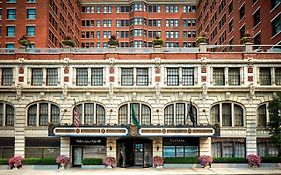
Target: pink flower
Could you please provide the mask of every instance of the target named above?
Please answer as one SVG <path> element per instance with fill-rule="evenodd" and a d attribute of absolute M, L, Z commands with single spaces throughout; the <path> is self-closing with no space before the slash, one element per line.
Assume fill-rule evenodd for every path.
<path fill-rule="evenodd" d="M 153 159 L 153 163 L 154 167 L 161 166 L 163 166 L 164 162 L 164 159 L 160 156 L 154 156 Z"/>
<path fill-rule="evenodd" d="M 20 156 L 13 156 L 15 157 L 11 157 L 8 161 L 9 166 L 11 169 L 15 167 L 18 168 L 22 167 L 22 162 L 23 158 Z"/>
<path fill-rule="evenodd" d="M 201 166 L 205 166 L 204 167 L 207 165 L 211 165 L 212 161 L 213 163 L 213 158 L 211 156 L 203 155 L 198 158 L 199 160 L 199 164 L 200 162 Z"/>
<path fill-rule="evenodd" d="M 115 166 L 116 168 L 116 161 L 115 157 L 106 157 L 104 161 L 104 163 L 106 166 L 110 166 L 114 168 Z"/>
<path fill-rule="evenodd" d="M 261 158 L 257 155 L 253 154 L 249 154 L 247 157 L 248 163 L 252 166 L 258 166 L 259 167 L 261 163 Z"/>
<path fill-rule="evenodd" d="M 61 164 L 63 163 L 66 164 L 70 161 L 68 157 L 64 155 L 61 155 L 56 158 L 56 163 Z"/>

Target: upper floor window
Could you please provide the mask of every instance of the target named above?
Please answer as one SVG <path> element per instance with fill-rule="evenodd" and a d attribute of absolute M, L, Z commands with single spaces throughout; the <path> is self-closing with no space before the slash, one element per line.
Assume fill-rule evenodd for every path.
<path fill-rule="evenodd" d="M 30 37 L 34 37 L 35 35 L 35 26 L 26 26 L 26 35 Z"/>
<path fill-rule="evenodd" d="M 176 5 L 166 5 L 165 9 L 166 7 L 166 13 L 178 13 L 178 6 Z"/>
<path fill-rule="evenodd" d="M 170 86 L 177 86 L 181 84 L 181 85 L 186 86 L 193 86 L 194 84 L 194 68 L 167 68 L 167 85 Z"/>
<path fill-rule="evenodd" d="M 187 125 L 185 124 L 191 125 L 193 124 L 192 121 L 190 114 L 191 114 L 190 107 L 191 104 L 192 106 L 192 112 L 194 119 L 195 123 L 197 123 L 197 110 L 192 104 L 188 103 L 173 103 L 175 104 L 171 104 L 165 107 L 164 112 L 164 124 L 167 125 Z"/>
<path fill-rule="evenodd" d="M 0 21 L 2 18 L 2 9 L 0 9 Z"/>
<path fill-rule="evenodd" d="M 240 77 L 240 68 L 213 68 L 213 84 L 217 86 L 219 86 L 227 84 L 232 86 L 236 86 L 241 84 Z M 225 73 L 227 72 L 228 74 Z"/>
<path fill-rule="evenodd" d="M 91 85 L 94 86 L 101 86 L 105 83 L 104 82 L 103 68 L 76 68 L 76 85 L 79 86 L 88 86 L 88 82 L 91 82 Z"/>
<path fill-rule="evenodd" d="M 36 18 L 36 9 L 27 9 L 27 19 L 31 19 L 32 20 Z"/>
<path fill-rule="evenodd" d="M 225 73 L 224 68 L 213 68 L 213 78 L 214 82 L 213 80 L 214 85 L 225 85 Z"/>
<path fill-rule="evenodd" d="M 214 105 L 211 109 L 211 120 L 212 124 L 220 124 L 220 126 L 244 126 L 244 114 L 243 109 L 240 105 L 232 103 L 223 103 L 225 102 Z"/>
<path fill-rule="evenodd" d="M 277 85 L 281 85 L 281 67 L 277 67 L 276 69 L 275 67 L 275 84 Z"/>
<path fill-rule="evenodd" d="M 7 26 L 6 29 L 6 36 L 9 37 L 15 37 L 15 26 Z"/>
<path fill-rule="evenodd" d="M 243 5 L 239 10 L 239 16 L 241 20 L 245 15 L 245 6 Z"/>
<path fill-rule="evenodd" d="M 7 0 L 7 3 L 16 3 L 16 0 Z"/>
<path fill-rule="evenodd" d="M 50 123 L 56 124 L 60 124 L 60 110 L 58 106 L 54 104 L 47 102 L 38 102 L 40 103 L 36 103 L 28 107 L 27 125 L 30 126 L 47 126 L 49 122 Z"/>
<path fill-rule="evenodd" d="M 16 19 L 16 9 L 7 9 L 7 19 L 12 19 L 12 20 Z"/>
<path fill-rule="evenodd" d="M 14 126 L 14 119 L 15 121 L 14 112 L 14 107 L 6 103 L 1 102 L 0 105 L 0 127 L 3 126 Z"/>
<path fill-rule="evenodd" d="M 281 0 L 271 0 L 271 2 L 272 6 L 271 4 L 272 8 L 273 8 L 279 4 L 281 3 Z"/>
<path fill-rule="evenodd" d="M 268 103 L 264 104 L 263 104 L 258 107 L 257 112 L 257 126 L 260 127 L 266 127 L 269 120 L 269 119 L 268 115 L 269 116 L 267 108 L 268 104 Z"/>
<path fill-rule="evenodd" d="M 99 125 L 104 125 L 105 123 L 105 109 L 102 105 L 95 103 L 81 103 L 83 104 L 79 104 L 76 106 L 76 110 L 77 114 L 75 114 L 74 109 L 75 111 L 75 107 L 74 106 L 73 113 L 73 123 L 74 123 L 76 116 L 74 115 L 78 115 L 79 124 L 90 125 L 98 124 Z"/>
<path fill-rule="evenodd" d="M 134 84 L 138 86 L 148 86 L 149 82 L 149 69 L 147 68 L 121 68 L 121 85 L 124 86 L 133 86 Z"/>
<path fill-rule="evenodd" d="M 31 85 L 36 86 L 40 86 L 44 84 L 44 81 L 45 79 L 46 81 L 46 85 L 49 86 L 57 86 L 59 82 L 58 77 L 58 68 L 32 68 L 31 71 Z M 46 77 L 44 80 L 44 77 L 43 75 L 46 75 Z"/>
<path fill-rule="evenodd" d="M 271 68 L 267 67 L 261 67 L 259 70 L 259 81 L 261 85 L 271 85 Z"/>
<path fill-rule="evenodd" d="M 11 52 L 13 52 L 13 50 L 12 49 L 16 47 L 15 46 L 13 43 L 7 43 L 6 46 L 6 48 L 11 49 Z"/>
<path fill-rule="evenodd" d="M 27 3 L 36 3 L 36 0 L 26 0 Z"/>
<path fill-rule="evenodd" d="M 275 17 L 275 19 L 271 22 L 272 26 L 272 36 L 273 36 L 281 32 L 281 15 L 277 15 L 279 16 Z"/>
<path fill-rule="evenodd" d="M 254 22 L 253 27 L 254 27 L 258 24 L 259 24 L 261 19 L 260 18 L 260 9 L 258 9 L 253 15 Z"/>
<path fill-rule="evenodd" d="M 125 124 L 125 125 L 133 123 L 132 120 L 132 116 L 135 116 L 139 123 L 143 125 L 150 125 L 151 123 L 151 111 L 150 107 L 144 104 L 140 103 L 130 103 L 121 106 L 118 111 L 118 124 Z M 133 108 L 135 109 L 132 109 Z"/>
<path fill-rule="evenodd" d="M 196 11 L 196 5 L 186 5 L 188 6 L 183 6 L 183 12 L 185 13 L 190 12 L 195 13 Z"/>
<path fill-rule="evenodd" d="M 1 71 L 2 69 L 2 74 L 1 85 L 6 86 L 11 86 L 13 83 L 13 69 L 11 68 L 2 68 Z"/>

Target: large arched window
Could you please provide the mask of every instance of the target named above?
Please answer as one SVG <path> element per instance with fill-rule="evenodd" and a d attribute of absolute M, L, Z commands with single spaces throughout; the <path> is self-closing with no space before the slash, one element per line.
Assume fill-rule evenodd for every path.
<path fill-rule="evenodd" d="M 14 110 L 13 106 L 10 105 L 6 103 L 0 103 L 0 126 L 14 126 Z"/>
<path fill-rule="evenodd" d="M 104 125 L 105 123 L 105 108 L 102 106 L 96 103 L 84 103 L 76 105 L 76 109 L 79 117 L 79 124 L 92 125 L 96 124 L 100 125 Z M 73 123 L 75 123 L 75 111 L 74 113 L 75 107 L 73 110 Z"/>
<path fill-rule="evenodd" d="M 244 116 L 243 109 L 240 105 L 232 103 L 227 102 L 223 102 L 213 106 L 211 109 L 211 123 L 214 124 L 219 124 L 222 126 L 244 126 Z"/>
<path fill-rule="evenodd" d="M 150 125 L 151 123 L 151 111 L 150 107 L 144 104 L 140 103 L 130 103 L 121 106 L 118 111 L 118 124 L 124 124 L 126 125 L 132 123 L 132 115 L 134 115 L 135 115 L 140 124 L 145 125 Z M 133 107 L 134 109 L 134 110 L 132 109 Z M 134 111 L 134 114 L 133 113 Z"/>
<path fill-rule="evenodd" d="M 266 127 L 268 119 L 267 121 L 268 112 L 267 109 L 267 104 L 263 104 L 259 106 L 257 110 L 257 126 L 262 127 Z"/>
<path fill-rule="evenodd" d="M 167 125 L 186 125 L 184 124 L 192 125 L 191 119 L 190 116 L 190 103 L 174 103 L 165 107 L 164 112 L 164 124 Z M 195 122 L 196 124 L 197 122 L 197 112 L 196 108 L 192 105 L 192 111 L 194 116 Z"/>
<path fill-rule="evenodd" d="M 29 106 L 28 111 L 27 125 L 30 126 L 47 126 L 49 122 L 55 124 L 59 124 L 60 122 L 60 110 L 58 106 L 49 102 L 39 102 Z"/>

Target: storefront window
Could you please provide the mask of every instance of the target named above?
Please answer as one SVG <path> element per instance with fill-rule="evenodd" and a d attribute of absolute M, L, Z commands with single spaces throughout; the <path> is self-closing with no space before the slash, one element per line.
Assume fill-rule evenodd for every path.
<path fill-rule="evenodd" d="M 83 149 L 83 158 L 99 158 L 104 159 L 106 156 L 106 147 L 102 145 L 94 145 L 92 146 L 84 146 Z"/>
<path fill-rule="evenodd" d="M 14 152 L 15 138 L 13 137 L 0 137 L 0 158 L 9 158 L 13 156 L 14 156 Z"/>
<path fill-rule="evenodd" d="M 164 146 L 163 149 L 163 157 L 175 157 L 175 147 L 173 146 Z"/>
<path fill-rule="evenodd" d="M 176 146 L 176 157 L 184 157 L 184 146 Z"/>
<path fill-rule="evenodd" d="M 185 146 L 185 157 L 194 157 L 198 156 L 198 150 L 199 152 L 198 147 L 199 146 Z"/>
<path fill-rule="evenodd" d="M 212 139 L 212 156 L 215 157 L 245 157 L 245 139 L 240 139 L 234 138 L 232 139 Z"/>

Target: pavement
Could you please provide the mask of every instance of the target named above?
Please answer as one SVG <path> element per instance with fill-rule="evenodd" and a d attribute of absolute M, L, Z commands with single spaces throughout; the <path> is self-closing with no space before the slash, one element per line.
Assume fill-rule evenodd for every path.
<path fill-rule="evenodd" d="M 272 168 L 202 168 L 174 169 L 158 168 L 160 169 L 152 168 L 117 168 L 107 169 L 109 168 L 101 169 L 91 169 L 71 168 L 62 170 L 50 169 L 29 169 L 23 167 L 23 168 L 16 170 L 0 169 L 0 175 L 207 175 L 218 174 L 247 175 L 262 174 L 281 175 L 281 167 Z"/>

